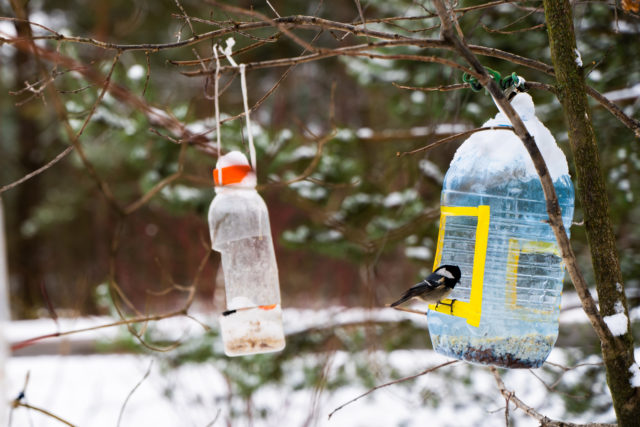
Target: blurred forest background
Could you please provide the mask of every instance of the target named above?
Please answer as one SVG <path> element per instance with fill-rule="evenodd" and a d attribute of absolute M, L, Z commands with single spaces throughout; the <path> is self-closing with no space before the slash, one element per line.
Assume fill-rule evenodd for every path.
<path fill-rule="evenodd" d="M 333 303 L 379 307 L 431 269 L 437 225 L 441 179 L 461 139 L 420 154 L 397 158 L 396 153 L 418 148 L 450 134 L 477 127 L 497 112 L 489 96 L 468 90 L 423 92 L 399 89 L 396 85 L 431 87 L 460 83 L 460 72 L 436 64 L 343 57 L 297 65 L 254 114 L 261 191 L 269 206 L 280 271 L 284 306 Z M 51 169 L 2 195 L 6 208 L 13 317 L 41 316 L 48 305 L 78 313 L 97 313 L 95 289 L 107 277 L 110 246 L 117 217 L 74 152 Z M 121 288 L 139 307 L 171 305 L 175 295 L 151 298 L 146 291 L 165 289 L 172 279 L 179 284 L 190 280 L 207 248 L 206 212 L 214 193 L 210 180 L 216 153 L 187 149 L 184 176 L 175 180 L 126 221 L 115 267 Z M 156 133 L 170 134 L 149 121 L 148 116 L 106 94 L 81 138 L 87 157 L 121 204 L 128 204 L 178 169 L 179 146 Z M 40 72 L 34 56 L 6 45 L 0 51 L 2 63 L 1 183 L 9 183 L 44 165 L 68 146 L 67 136 L 52 105 L 24 87 L 39 80 Z M 184 48 L 148 52 L 149 70 L 145 50 L 123 53 L 111 80 L 171 114 L 193 132 L 215 142 L 211 81 L 180 74 L 187 69 L 171 62 L 189 60 L 211 57 L 212 40 Z M 191 32 L 175 3 L 149 4 L 145 2 L 31 2 L 27 6 L 32 20 L 69 34 L 122 44 L 163 43 L 189 38 Z M 637 35 L 639 20 L 607 3 L 575 3 L 579 49 L 588 74 L 588 83 L 602 93 L 633 87 L 640 81 Z M 627 288 L 637 288 L 640 272 L 637 189 L 640 160 L 633 133 L 594 102 L 594 124 L 600 144 L 603 170 L 607 171 L 612 209 Z M 531 1 L 529 6 L 505 5 L 465 14 L 461 19 L 468 40 L 550 63 L 543 12 Z M 101 87 L 73 72 L 61 70 L 55 82 L 73 127 L 78 131 Z M 309 3 L 281 2 L 277 11 L 282 15 L 311 15 L 319 8 L 338 22 L 359 21 L 359 13 L 350 2 Z M 572 164 L 559 104 L 550 92 L 533 90 L 538 115 L 555 136 Z M 108 73 L 115 52 L 84 44 L 61 43 L 60 53 L 75 58 L 78 64 Z M 301 47 L 284 40 L 265 44 L 236 57 L 241 62 L 296 56 Z M 250 102 L 255 103 L 281 78 L 286 67 L 247 71 Z M 367 17 L 422 16 L 428 12 L 410 2 L 370 2 L 366 4 Z M 222 80 L 221 112 L 228 117 L 242 112 L 239 78 L 228 85 Z M 483 58 L 483 64 L 509 75 L 513 71 L 530 81 L 551 82 L 545 74 L 491 58 Z M 436 19 L 403 22 L 404 29 L 388 24 L 391 32 L 437 37 Z M 244 127 L 242 119 L 223 124 L 223 149 L 242 148 Z M 302 173 L 315 157 L 317 142 L 332 133 L 310 178 L 291 185 L 279 184 Z M 212 257 L 199 290 L 202 302 L 211 300 L 218 259 Z M 628 115 L 637 117 L 640 101 L 636 90 L 612 96 Z M 224 19 L 229 16 L 210 5 L 195 2 L 187 5 L 191 16 Z M 589 265 L 581 226 L 571 228 L 575 252 Z M 340 45 L 340 38 L 325 30 L 315 42 L 319 45 Z M 192 20 L 196 33 L 211 31 L 216 26 Z M 235 51 L 256 42 L 252 38 L 237 37 Z M 267 38 L 275 32 L 266 28 L 254 36 Z M 3 20 L 2 29 L 11 33 L 14 23 Z M 3 5 L 2 15 L 14 15 L 8 4 Z M 311 39 L 318 33 L 311 30 L 300 33 Z M 253 7 L 269 14 L 265 3 Z M 34 34 L 52 35 L 36 27 Z M 54 40 L 40 43 L 56 48 Z M 576 221 L 582 220 L 578 202 Z"/>
<path fill-rule="evenodd" d="M 210 60 L 213 42 L 224 46 L 229 35 L 168 49 L 143 48 L 123 51 L 112 69 L 118 50 L 90 43 L 59 40 L 45 28 L 5 19 L 0 20 L 0 37 L 34 37 L 38 46 L 70 59 L 59 67 L 13 43 L 0 44 L 0 187 L 48 163 L 70 145 L 69 131 L 78 132 L 89 113 L 92 117 L 79 139 L 85 158 L 76 149 L 41 174 L 1 194 L 5 209 L 10 279 L 11 312 L 14 319 L 57 316 L 70 317 L 112 313 L 108 284 L 112 279 L 123 292 L 116 299 L 124 313 L 159 313 L 178 308 L 189 297 L 172 285 L 190 285 L 199 276 L 194 311 L 208 313 L 224 309 L 223 286 L 217 278 L 219 255 L 210 253 L 206 214 L 214 193 L 210 174 L 216 162 L 212 76 L 195 75 L 200 69 L 213 70 Z M 433 63 L 340 55 L 297 65 L 246 70 L 250 106 L 269 94 L 251 115 L 258 154 L 258 183 L 269 210 L 280 274 L 283 307 L 318 309 L 334 306 L 380 308 L 431 271 L 438 228 L 440 190 L 444 174 L 462 138 L 414 155 L 396 155 L 480 125 L 497 112 L 489 95 L 469 90 L 418 90 L 462 83 L 460 71 Z M 255 21 L 257 16 L 243 16 L 205 1 L 14 1 L 0 3 L 0 16 L 26 18 L 63 34 L 119 44 L 173 43 L 220 28 L 221 22 Z M 640 118 L 640 16 L 617 1 L 574 1 L 573 7 L 578 45 L 588 84 L 617 104 L 630 118 Z M 590 99 L 626 287 L 633 308 L 640 297 L 640 149 L 636 135 L 599 104 Z M 472 8 L 486 2 L 462 0 L 458 6 L 470 8 L 458 16 L 467 41 L 551 63 L 541 1 L 497 1 L 493 7 Z M 270 3 L 280 16 L 307 15 L 358 24 L 365 15 L 368 29 L 424 38 L 439 38 L 439 22 L 428 2 L 370 0 L 350 2 L 328 0 L 308 2 L 282 1 Z M 245 63 L 302 55 L 304 49 L 274 27 L 235 33 L 234 60 Z M 561 107 L 554 93 L 532 87 L 537 116 L 553 133 L 574 171 Z M 299 27 L 294 34 L 315 46 L 334 48 L 368 40 L 338 31 Z M 222 73 L 220 103 L 223 119 L 243 112 L 239 77 L 234 71 Z M 483 64 L 506 75 L 515 72 L 530 82 L 555 83 L 546 73 L 491 57 L 480 57 Z M 578 198 L 571 240 L 588 282 L 594 283 Z M 246 129 L 241 117 L 222 124 L 222 150 L 245 149 Z M 456 52 L 393 47 L 378 49 L 377 53 L 435 55 L 455 61 Z M 399 335 L 396 328 L 389 333 L 395 347 L 427 346 L 427 335 Z M 241 1 L 233 5 L 274 17 L 274 10 L 264 1 Z M 119 94 L 107 92 L 92 112 L 108 73 Z M 578 337 L 561 328 L 561 345 L 574 346 Z M 593 338 L 571 360 L 586 357 L 597 344 Z M 148 200 L 143 197 L 166 179 L 171 180 Z M 387 16 L 420 18 L 384 21 Z M 574 408 L 575 412 L 594 410 L 586 405 Z M 142 100 L 150 109 L 144 110 L 134 100 Z M 567 278 L 564 290 L 573 289 Z M 46 82 L 43 71 L 54 78 Z"/>

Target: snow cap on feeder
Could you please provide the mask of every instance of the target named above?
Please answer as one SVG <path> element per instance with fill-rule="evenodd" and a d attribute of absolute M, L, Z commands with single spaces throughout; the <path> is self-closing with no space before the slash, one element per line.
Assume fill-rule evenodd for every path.
<path fill-rule="evenodd" d="M 219 158 L 216 164 L 216 168 L 213 172 L 213 177 L 216 187 L 229 186 L 251 188 L 255 188 L 257 183 L 256 175 L 252 169 L 246 156 L 242 153 L 238 151 L 232 151 Z"/>
<path fill-rule="evenodd" d="M 475 363 L 490 364 L 510 368 L 535 368 L 542 365 L 557 339 L 558 324 L 564 267 L 553 231 L 548 223 L 545 198 L 539 177 L 531 159 L 521 140 L 515 135 L 505 114 L 500 112 L 482 126 L 493 129 L 472 134 L 458 149 L 445 176 L 441 198 L 440 226 L 434 267 L 445 264 L 457 264 L 463 272 L 461 281 L 450 294 L 451 299 L 438 306 L 430 306 L 428 321 L 433 348 L 443 354 Z M 513 99 L 512 104 L 535 141 L 547 165 L 561 207 L 564 226 L 568 233 L 572 221 L 574 206 L 574 188 L 568 173 L 567 161 L 548 129 L 536 117 L 533 101 L 528 94 L 520 93 Z M 455 300 L 452 310 L 446 303 Z"/>
<path fill-rule="evenodd" d="M 510 130 L 511 123 L 503 112 L 499 112 L 495 117 L 484 123 L 482 127 L 501 127 L 505 130 L 492 130 L 475 133 L 462 144 L 456 152 L 449 168 L 450 173 L 455 176 L 466 176 L 478 173 L 489 174 L 495 179 L 502 179 L 515 178 L 522 180 L 534 179 L 538 176 L 532 160 L 524 145 L 517 135 Z M 553 181 L 564 175 L 568 175 L 568 167 L 566 158 L 551 133 L 540 121 L 535 114 L 535 108 L 532 97 L 526 93 L 520 93 L 511 101 L 511 105 L 520 116 L 529 132 L 533 137 L 546 163 Z"/>

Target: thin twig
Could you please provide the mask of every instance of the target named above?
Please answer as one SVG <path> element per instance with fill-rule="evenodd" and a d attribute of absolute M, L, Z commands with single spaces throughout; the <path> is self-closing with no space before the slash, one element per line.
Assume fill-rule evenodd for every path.
<path fill-rule="evenodd" d="M 9 416 L 9 425 L 11 425 L 11 419 L 14 408 L 22 407 L 33 410 L 39 412 L 68 426 L 73 427 L 75 426 L 68 421 L 60 417 L 45 409 L 28 404 L 25 400 L 26 400 L 26 392 L 30 377 L 30 371 L 27 372 L 22 390 L 18 395 L 11 403 L 11 412 Z"/>
<path fill-rule="evenodd" d="M 443 367 L 454 364 L 459 362 L 459 360 L 451 360 L 436 366 L 427 369 L 414 375 L 407 377 L 402 378 L 383 384 L 376 386 L 372 388 L 366 392 L 356 397 L 334 409 L 328 416 L 329 420 L 333 415 L 333 414 L 342 409 L 346 406 L 370 394 L 379 389 L 403 382 L 412 380 L 421 376 L 428 374 L 437 370 Z"/>
<path fill-rule="evenodd" d="M 276 28 L 296 43 L 308 51 L 315 52 L 317 49 L 290 31 L 285 24 L 281 23 L 279 19 L 271 19 L 261 13 L 256 11 L 219 3 L 213 0 L 205 0 L 205 2 L 218 7 L 228 12 L 240 14 L 252 17 L 264 22 Z"/>
<path fill-rule="evenodd" d="M 396 306 L 394 307 L 390 307 L 392 306 L 388 304 L 384 306 L 387 307 L 389 307 L 399 311 L 401 311 L 416 314 L 423 316 L 425 316 L 429 313 L 427 312 L 421 311 L 403 307 Z"/>
<path fill-rule="evenodd" d="M 457 139 L 471 135 L 478 132 L 490 130 L 499 130 L 514 131 L 514 128 L 510 126 L 493 126 L 487 127 L 478 128 L 456 134 L 439 140 L 427 145 L 411 151 L 403 152 L 397 152 L 396 155 L 398 157 L 402 157 L 406 155 L 410 155 L 414 154 L 434 148 L 444 143 L 453 141 Z"/>
<path fill-rule="evenodd" d="M 181 177 L 184 169 L 184 160 L 187 144 L 185 143 L 181 143 L 180 152 L 178 160 L 178 167 L 177 171 L 160 181 L 155 185 L 141 197 L 139 199 L 132 203 L 124 209 L 124 214 L 130 214 L 132 213 L 144 205 L 161 190 L 174 181 Z"/>
<path fill-rule="evenodd" d="M 509 401 L 514 403 L 515 406 L 523 411 L 528 415 L 538 421 L 542 427 L 615 427 L 616 424 L 597 423 L 579 424 L 553 420 L 540 413 L 532 407 L 528 405 L 518 398 L 513 391 L 507 389 L 496 367 L 490 366 L 490 369 L 493 374 L 499 390 L 503 397 Z"/>
<path fill-rule="evenodd" d="M 369 37 L 388 41 L 384 46 L 407 46 L 439 48 L 452 50 L 452 46 L 438 40 L 422 39 L 409 37 L 387 32 L 366 30 L 359 25 L 348 24 L 323 19 L 312 16 L 290 16 L 275 19 L 268 22 L 229 23 L 227 27 L 218 30 L 196 35 L 187 40 L 171 43 L 120 44 L 104 42 L 90 38 L 65 36 L 49 28 L 44 27 L 53 36 L 36 36 L 33 40 L 49 39 L 67 43 L 78 43 L 89 44 L 104 49 L 125 51 L 132 50 L 158 51 L 192 45 L 210 39 L 245 30 L 259 29 L 274 25 L 285 24 L 301 28 L 309 27 L 340 30 L 355 35 Z M 542 62 L 496 49 L 482 46 L 471 45 L 467 47 L 475 54 L 494 57 L 541 71 L 551 76 L 554 72 L 553 67 Z M 624 124 L 640 137 L 640 121 L 636 120 L 625 114 L 622 110 L 591 87 L 587 86 L 587 93 L 602 105 Z M 247 64 L 247 69 L 286 66 L 295 63 L 290 59 L 274 61 L 265 61 Z M 492 2 L 482 5 L 457 9 L 457 12 L 495 6 L 516 1 L 510 0 Z M 395 20 L 423 19 L 426 17 L 398 17 L 379 20 L 368 19 L 368 22 L 385 22 Z M 299 59 L 295 64 L 337 55 L 318 54 L 308 58 Z M 19 44 L 23 39 L 19 38 L 4 38 L 2 42 Z M 0 20 L 8 20 L 18 22 L 30 22 L 22 19 L 0 17 Z M 374 42 L 369 48 L 376 47 Z M 37 47 L 38 52 L 44 50 Z M 188 73 L 184 75 L 197 75 Z"/>
<path fill-rule="evenodd" d="M 545 28 L 546 24 L 544 23 L 539 24 L 529 27 L 521 29 L 515 30 L 506 31 L 494 29 L 492 29 L 481 23 L 482 26 L 484 30 L 490 33 L 507 34 L 514 34 L 519 33 L 526 32 L 538 29 Z"/>
<path fill-rule="evenodd" d="M 408 86 L 402 85 L 392 82 L 392 85 L 398 88 L 403 89 L 409 90 L 426 92 L 441 91 L 450 91 L 470 88 L 470 84 L 466 83 L 455 84 L 451 85 L 442 85 L 434 87 L 422 87 Z"/>
<path fill-rule="evenodd" d="M 132 396 L 139 387 L 146 379 L 150 375 L 153 364 L 153 359 L 149 365 L 144 375 L 128 394 L 125 399 L 120 409 L 120 410 L 116 426 L 119 427 L 121 423 L 122 417 L 124 413 L 125 408 L 128 402 Z"/>
<path fill-rule="evenodd" d="M 61 337 L 85 332 L 98 330 L 118 326 L 135 324 L 161 320 L 173 317 L 181 316 L 185 314 L 184 309 L 178 310 L 167 313 L 151 315 L 125 319 L 101 325 L 59 332 L 37 336 L 26 340 L 21 341 L 15 344 L 11 345 L 11 351 L 16 351 L 34 344 L 48 338 Z"/>
<path fill-rule="evenodd" d="M 145 52 L 146 62 L 147 68 L 145 77 L 145 81 L 142 93 L 142 97 L 144 97 L 145 96 L 150 78 L 150 72 L 151 74 L 150 67 L 150 55 L 148 50 L 146 51 Z"/>
<path fill-rule="evenodd" d="M 39 168 L 31 172 L 17 180 L 13 182 L 0 187 L 0 194 L 17 186 L 38 175 L 51 167 L 57 163 L 61 160 L 75 148 L 72 144 L 66 148 L 53 159 L 46 164 Z"/>
<path fill-rule="evenodd" d="M 70 427 L 75 427 L 75 425 L 70 422 L 51 412 L 45 409 L 35 406 L 31 405 L 27 403 L 18 401 L 13 401 L 13 408 L 22 407 L 39 412 L 57 421 Z"/>
<path fill-rule="evenodd" d="M 100 92 L 98 97 L 92 106 L 80 129 L 77 133 L 75 137 L 71 142 L 90 176 L 95 180 L 99 188 L 109 203 L 115 210 L 120 211 L 120 207 L 115 198 L 108 184 L 98 174 L 95 168 L 88 159 L 79 141 L 80 136 L 82 135 L 88 124 L 105 95 L 110 84 L 111 78 L 122 52 L 118 51 L 116 55 L 114 56 L 111 67 L 104 81 L 102 90 Z"/>
<path fill-rule="evenodd" d="M 322 156 L 324 145 L 332 139 L 337 133 L 336 129 L 334 129 L 325 136 L 321 138 L 317 141 L 317 149 L 315 154 L 313 158 L 309 164 L 301 174 L 289 180 L 280 182 L 271 182 L 270 185 L 287 186 L 296 182 L 304 180 L 308 177 L 314 172 L 316 168 L 319 163 Z"/>
<path fill-rule="evenodd" d="M 175 0 L 175 2 L 177 6 L 180 10 L 186 21 L 192 33 L 192 35 L 195 35 L 196 34 L 192 24 L 191 21 L 190 17 L 187 14 L 185 10 L 181 4 L 179 0 Z"/>

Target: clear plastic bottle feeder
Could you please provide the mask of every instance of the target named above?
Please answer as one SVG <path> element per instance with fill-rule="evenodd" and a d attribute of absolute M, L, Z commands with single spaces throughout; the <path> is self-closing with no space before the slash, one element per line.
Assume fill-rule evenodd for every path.
<path fill-rule="evenodd" d="M 452 308 L 446 305 L 430 306 L 428 322 L 433 348 L 440 353 L 466 361 L 512 368 L 540 368 L 557 340 L 564 267 L 553 231 L 550 227 L 541 183 L 528 153 L 516 135 L 508 130 L 490 130 L 474 134 L 458 149 L 445 177 L 441 199 L 441 217 L 435 264 L 456 264 L 462 269 L 462 278 L 449 297 L 456 301 Z M 574 188 L 568 173 L 567 161 L 550 132 L 536 117 L 532 98 L 527 94 L 519 94 L 511 102 L 533 136 L 548 166 L 560 204 L 564 226 L 568 232 L 572 222 L 574 207 Z M 484 127 L 511 125 L 505 115 L 500 114 L 485 123 Z"/>
<path fill-rule="evenodd" d="M 234 150 L 220 158 L 213 173 L 216 186 L 216 195 L 210 206 L 208 218 L 213 249 L 220 252 L 225 285 L 227 310 L 219 317 L 221 332 L 225 353 L 229 356 L 236 356 L 279 351 L 286 347 L 282 322 L 278 273 L 266 204 L 256 190 L 256 177 L 244 155 Z"/>

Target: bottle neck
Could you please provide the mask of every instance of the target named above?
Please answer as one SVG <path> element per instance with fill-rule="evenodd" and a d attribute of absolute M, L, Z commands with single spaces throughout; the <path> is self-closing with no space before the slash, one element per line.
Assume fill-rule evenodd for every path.
<path fill-rule="evenodd" d="M 253 194 L 258 192 L 255 187 L 231 184 L 232 185 L 219 186 L 215 186 L 215 194 Z"/>

